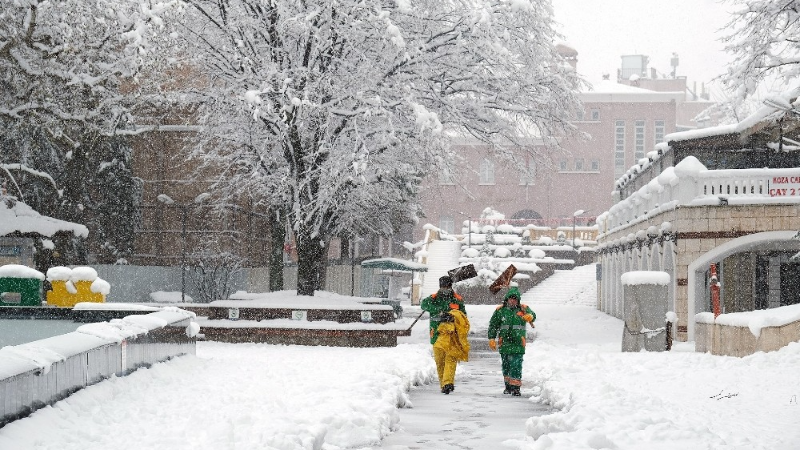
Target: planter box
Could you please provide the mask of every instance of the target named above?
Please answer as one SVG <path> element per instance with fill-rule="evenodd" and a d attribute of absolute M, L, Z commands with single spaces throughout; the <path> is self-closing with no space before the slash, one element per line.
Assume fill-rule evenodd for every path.
<path fill-rule="evenodd" d="M 736 326 L 702 323 L 695 323 L 695 351 L 700 352 L 709 352 L 714 355 L 743 357 L 760 351 L 765 352 L 776 351 L 792 342 L 800 341 L 800 320 L 785 325 L 762 328 L 758 339 L 753 334 L 749 328 Z"/>

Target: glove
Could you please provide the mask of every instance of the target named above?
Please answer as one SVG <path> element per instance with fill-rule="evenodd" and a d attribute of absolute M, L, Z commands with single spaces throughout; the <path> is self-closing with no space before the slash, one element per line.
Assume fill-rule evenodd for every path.
<path fill-rule="evenodd" d="M 532 323 L 533 319 L 533 316 L 530 314 L 526 314 L 522 316 L 523 320 L 524 320 L 529 323 Z"/>
<path fill-rule="evenodd" d="M 489 346 L 492 351 L 496 351 L 497 349 L 497 344 L 495 340 L 496 339 L 490 339 L 489 342 Z"/>

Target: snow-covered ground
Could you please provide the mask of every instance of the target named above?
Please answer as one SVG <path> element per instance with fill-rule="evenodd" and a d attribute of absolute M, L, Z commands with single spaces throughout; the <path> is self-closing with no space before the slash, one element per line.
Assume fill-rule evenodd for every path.
<path fill-rule="evenodd" d="M 423 318 L 397 348 L 359 349 L 199 342 L 197 357 L 184 357 L 95 385 L 33 415 L 0 428 L 0 450 L 55 449 L 63 450 L 126 449 L 378 449 L 381 440 L 396 429 L 413 435 L 414 420 L 404 423 L 402 418 L 425 388 L 415 386 L 436 381 L 427 338 L 427 321 Z M 737 358 L 694 353 L 692 343 L 678 343 L 670 353 L 620 353 L 622 322 L 595 309 L 594 265 L 561 272 L 522 297 L 537 312 L 536 338 L 529 346 L 523 373 L 523 392 L 530 400 L 497 396 L 496 402 L 529 401 L 531 416 L 519 432 L 523 439 L 509 439 L 507 426 L 487 424 L 482 442 L 496 442 L 492 448 L 547 449 L 797 449 L 800 441 L 800 343 L 795 343 L 780 351 Z M 466 306 L 476 334 L 484 334 L 493 306 Z M 456 380 L 470 380 L 477 360 L 460 365 Z M 391 450 L 418 448 L 410 442 L 392 439 Z M 458 389 L 446 399 L 450 405 L 467 395 Z M 415 308 L 408 306 L 404 321 L 410 325 Z M 437 449 L 435 440 L 424 448 Z M 429 402 L 419 402 L 420 407 L 431 407 Z M 443 407 L 437 414 L 449 414 Z"/>

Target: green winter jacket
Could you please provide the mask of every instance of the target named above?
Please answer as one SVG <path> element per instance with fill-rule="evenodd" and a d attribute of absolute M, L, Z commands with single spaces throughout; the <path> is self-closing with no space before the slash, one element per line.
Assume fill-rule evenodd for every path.
<path fill-rule="evenodd" d="M 497 307 L 491 318 L 489 323 L 488 334 L 488 339 L 497 339 L 500 354 L 524 354 L 526 343 L 526 320 L 522 317 L 527 314 L 532 315 L 531 326 L 536 318 L 535 314 L 527 305 L 520 303 L 519 306 L 513 309 L 507 306 L 507 300 L 509 296 L 507 293 L 503 305 Z M 514 289 L 518 297 L 519 292 Z M 509 290 L 509 295 L 513 292 Z"/>
<path fill-rule="evenodd" d="M 430 322 L 429 331 L 431 344 L 435 343 L 438 337 L 438 327 L 441 322 L 442 315 L 453 309 L 457 309 L 466 314 L 463 298 L 458 294 L 452 291 L 446 292 L 440 290 L 435 293 L 427 297 L 421 301 L 421 309 L 428 312 L 430 316 Z"/>

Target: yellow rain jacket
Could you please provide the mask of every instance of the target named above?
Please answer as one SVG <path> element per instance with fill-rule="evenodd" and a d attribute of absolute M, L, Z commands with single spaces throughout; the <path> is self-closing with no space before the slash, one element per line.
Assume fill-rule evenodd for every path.
<path fill-rule="evenodd" d="M 460 361 L 468 361 L 470 346 L 467 337 L 470 328 L 470 324 L 466 315 L 460 310 L 454 309 L 449 312 L 454 317 L 454 322 L 443 322 L 438 325 L 438 338 L 433 345 L 434 348 L 438 348 L 444 351 L 448 356 Z"/>

